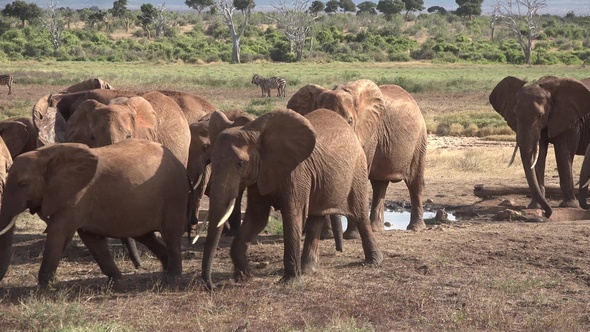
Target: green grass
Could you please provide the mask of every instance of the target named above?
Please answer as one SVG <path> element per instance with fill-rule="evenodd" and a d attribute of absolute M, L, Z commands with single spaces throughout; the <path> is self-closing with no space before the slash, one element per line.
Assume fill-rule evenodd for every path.
<path fill-rule="evenodd" d="M 108 81 L 128 86 L 166 85 L 172 88 L 184 87 L 224 87 L 231 88 L 251 86 L 250 81 L 252 74 L 258 73 L 264 76 L 281 76 L 288 80 L 288 89 L 293 91 L 308 83 L 317 84 L 328 87 L 345 82 L 362 78 L 368 78 L 380 84 L 399 84 L 411 92 L 422 92 L 433 91 L 446 92 L 489 91 L 503 78 L 510 75 L 529 80 L 533 80 L 545 75 L 567 76 L 580 79 L 590 76 L 576 65 L 534 66 L 499 65 L 408 63 L 274 63 L 230 64 L 225 63 L 202 65 L 191 65 L 148 63 L 72 62 L 40 61 L 18 61 L 2 63 L 3 70 L 12 73 L 18 84 L 33 84 L 68 85 L 90 77 L 100 77 Z"/>

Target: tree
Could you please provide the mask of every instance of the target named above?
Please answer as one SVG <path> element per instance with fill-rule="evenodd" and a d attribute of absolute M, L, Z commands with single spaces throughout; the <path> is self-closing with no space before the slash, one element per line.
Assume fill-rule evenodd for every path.
<path fill-rule="evenodd" d="M 405 8 L 405 4 L 400 0 L 380 0 L 378 4 L 377 5 L 376 9 L 383 13 L 385 17 L 388 21 L 392 20 L 394 14 L 398 14 Z"/>
<path fill-rule="evenodd" d="M 213 0 L 185 0 L 185 4 L 189 7 L 194 9 L 200 14 L 204 10 L 215 5 Z"/>
<path fill-rule="evenodd" d="M 404 3 L 404 7 L 406 11 L 406 13 L 404 18 L 407 22 L 408 18 L 409 12 L 419 11 L 424 10 L 424 4 L 423 0 L 400 0 Z"/>
<path fill-rule="evenodd" d="M 254 0 L 215 0 L 215 6 L 218 12 L 222 15 L 224 20 L 230 31 L 232 42 L 232 62 L 236 63 L 240 63 L 240 40 L 247 26 L 251 13 L 251 11 L 255 6 Z M 242 21 L 238 31 L 236 29 L 236 25 L 234 21 L 234 12 L 236 9 L 241 11 L 242 15 Z"/>
<path fill-rule="evenodd" d="M 153 28 L 153 23 L 154 19 L 157 15 L 157 11 L 155 7 L 149 3 L 145 3 L 147 4 L 142 4 L 140 8 L 141 14 L 138 15 L 138 21 L 143 30 L 147 33 L 148 39 L 151 39 L 151 31 Z"/>
<path fill-rule="evenodd" d="M 308 9 L 308 11 L 316 17 L 318 17 L 319 13 L 319 12 L 324 11 L 325 7 L 326 7 L 324 3 L 323 2 L 319 0 L 314 0 L 316 1 L 313 1 Z"/>
<path fill-rule="evenodd" d="M 67 29 L 70 29 L 70 26 L 73 21 L 74 21 L 74 17 L 76 12 L 72 9 L 68 7 L 64 8 L 63 7 L 58 9 L 59 13 L 60 12 L 61 17 L 63 17 L 66 23 L 67 27 Z"/>
<path fill-rule="evenodd" d="M 4 15 L 17 18 L 22 21 L 22 25 L 24 28 L 26 21 L 30 21 L 34 19 L 42 16 L 43 12 L 41 8 L 37 5 L 33 3 L 28 4 L 21 0 L 17 0 L 12 3 L 6 5 L 2 12 Z"/>
<path fill-rule="evenodd" d="M 125 23 L 125 31 L 128 33 L 131 20 L 133 17 L 132 12 L 128 9 L 127 8 L 127 0 L 116 0 L 113 2 L 113 6 L 111 10 L 110 8 L 110 13 L 111 13 L 113 17 L 123 20 Z"/>
<path fill-rule="evenodd" d="M 482 11 L 481 7 L 484 0 L 456 0 L 455 2 L 459 5 L 455 13 L 459 16 L 467 16 L 470 21 L 473 16 L 477 16 L 481 15 Z"/>
<path fill-rule="evenodd" d="M 340 4 L 338 0 L 328 0 L 330 1 L 326 2 L 324 11 L 329 14 L 337 12 L 340 7 Z"/>
<path fill-rule="evenodd" d="M 533 48 L 533 42 L 538 36 L 537 21 L 538 11 L 546 6 L 546 0 L 504 0 L 498 2 L 494 10 L 492 19 L 502 26 L 508 28 L 516 39 L 518 43 L 525 55 L 525 63 L 531 65 L 531 56 Z M 520 14 L 526 12 L 526 14 Z"/>
<path fill-rule="evenodd" d="M 428 8 L 427 11 L 429 13 L 437 12 L 442 15 L 446 15 L 447 14 L 447 10 L 445 8 L 438 6 L 432 6 Z"/>
<path fill-rule="evenodd" d="M 65 24 L 64 20 L 60 16 L 60 12 L 57 7 L 58 3 L 52 0 L 48 6 L 48 9 L 46 17 L 44 22 L 44 26 L 48 29 L 50 36 L 51 42 L 53 46 L 54 51 L 54 55 L 57 55 L 57 51 L 61 45 L 62 38 L 62 34 L 65 29 Z"/>
<path fill-rule="evenodd" d="M 356 6 L 352 0 L 340 0 L 339 3 L 339 7 L 342 8 L 343 12 L 356 12 Z"/>
<path fill-rule="evenodd" d="M 309 6 L 309 0 L 294 0 L 290 1 L 290 5 L 287 5 L 286 0 L 278 0 L 280 1 L 276 4 L 271 5 L 275 8 L 276 12 L 268 15 L 269 18 L 277 23 L 278 28 L 283 30 L 289 42 L 290 50 L 292 53 L 293 49 L 293 44 L 295 44 L 295 48 L 296 58 L 298 61 L 302 59 L 304 46 L 306 39 L 310 32 L 313 24 L 314 18 L 307 9 Z"/>
<path fill-rule="evenodd" d="M 357 15 L 361 14 L 362 13 L 368 13 L 374 15 L 378 14 L 377 13 L 377 9 L 376 11 L 377 4 L 371 1 L 365 1 L 357 5 L 358 10 Z"/>

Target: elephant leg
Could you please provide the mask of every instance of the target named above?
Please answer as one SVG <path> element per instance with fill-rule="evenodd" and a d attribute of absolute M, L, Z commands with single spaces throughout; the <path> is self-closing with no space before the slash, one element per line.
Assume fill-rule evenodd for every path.
<path fill-rule="evenodd" d="M 283 283 L 289 283 L 294 281 L 301 276 L 301 239 L 303 220 L 304 216 L 302 211 L 290 209 L 282 209 L 281 211 L 283 222 L 284 236 L 284 274 L 280 281 Z"/>
<path fill-rule="evenodd" d="M 162 238 L 165 243 L 165 247 L 167 254 L 167 264 L 165 269 L 167 278 L 172 281 L 181 276 L 182 272 L 182 251 L 181 247 L 182 235 L 182 231 L 174 231 L 168 232 L 164 231 L 166 232 L 162 232 Z"/>
<path fill-rule="evenodd" d="M 384 207 L 386 191 L 389 183 L 389 181 L 375 180 L 370 180 L 373 191 L 373 194 L 371 204 L 370 219 L 371 225 L 373 232 L 380 232 L 384 231 Z"/>
<path fill-rule="evenodd" d="M 48 226 L 46 231 L 47 233 L 45 246 L 41 265 L 38 276 L 38 281 L 39 285 L 42 289 L 46 289 L 53 280 L 56 271 L 67 244 L 70 242 L 76 230 L 65 230 L 59 225 L 53 224 L 54 227 Z"/>
<path fill-rule="evenodd" d="M 122 238 L 121 242 L 127 250 L 129 255 L 130 259 L 137 270 L 141 267 L 141 261 L 139 252 L 137 248 L 136 242 L 131 238 Z"/>
<path fill-rule="evenodd" d="M 303 250 L 301 261 L 302 274 L 314 272 L 316 268 L 319 257 L 319 248 L 320 234 L 324 225 L 325 225 L 329 217 L 325 216 L 308 216 L 306 223 L 306 233 Z"/>
<path fill-rule="evenodd" d="M 356 224 L 361 239 L 364 252 L 365 256 L 365 262 L 369 264 L 375 265 L 379 265 L 383 260 L 383 256 L 381 252 L 378 248 L 375 237 L 369 224 L 370 222 L 366 216 L 359 217 L 348 217 L 349 223 L 353 223 Z"/>
<path fill-rule="evenodd" d="M 109 250 L 106 238 L 104 237 L 78 230 L 79 237 L 91 253 L 101 270 L 109 279 L 114 281 L 122 279 L 122 275 L 115 263 Z"/>
<path fill-rule="evenodd" d="M 559 205 L 559 207 L 570 207 L 575 208 L 580 206 L 575 196 L 575 191 L 572 168 L 574 155 L 574 151 L 569 151 L 572 149 L 567 146 L 557 145 L 555 147 L 555 153 L 560 183 L 560 187 L 564 197 L 562 201 Z"/>
<path fill-rule="evenodd" d="M 542 138 L 539 142 L 539 147 L 537 163 L 535 167 L 535 171 L 537 179 L 538 184 L 542 194 L 544 198 L 545 196 L 544 176 L 545 172 L 546 160 L 548 149 L 548 142 Z M 532 198 L 527 208 L 532 209 L 540 209 L 541 207 L 540 203 L 533 198 Z"/>
<path fill-rule="evenodd" d="M 320 237 L 321 240 L 328 239 L 334 237 L 334 234 L 331 223 L 331 219 L 330 219 L 329 220 L 327 216 L 323 221 L 321 230 Z M 336 217 L 340 217 L 335 215 L 334 215 Z M 332 216 L 329 217 L 331 218 Z"/>
<path fill-rule="evenodd" d="M 414 231 L 425 229 L 426 225 L 423 219 L 424 211 L 422 198 L 423 182 L 420 176 L 416 176 L 415 178 L 405 181 L 407 186 L 410 194 L 411 207 L 410 222 L 408 226 L 407 225 L 407 230 L 416 230 Z"/>
<path fill-rule="evenodd" d="M 168 266 L 168 254 L 167 249 L 165 244 L 157 238 L 154 232 L 152 232 L 142 236 L 134 237 L 134 239 L 138 241 L 147 247 L 160 261 L 164 270 L 167 270 Z"/>
<path fill-rule="evenodd" d="M 253 190 L 249 190 L 248 204 L 244 221 L 240 227 L 240 230 L 232 243 L 230 252 L 233 264 L 234 264 L 234 277 L 236 281 L 246 281 L 252 276 L 249 267 L 247 254 L 248 246 L 267 225 L 270 212 L 270 205 L 264 203 L 252 202 L 256 200 L 256 196 Z"/>
<path fill-rule="evenodd" d="M 223 234 L 230 236 L 236 236 L 238 232 L 241 225 L 242 220 L 241 213 L 241 203 L 243 194 L 242 190 L 237 197 L 234 208 L 228 219 L 229 229 L 224 228 Z"/>
<path fill-rule="evenodd" d="M 337 251 L 342 252 L 343 250 L 343 233 L 341 217 L 340 215 L 330 215 L 330 219 L 331 227 L 333 231 L 333 235 L 335 242 L 335 246 Z"/>

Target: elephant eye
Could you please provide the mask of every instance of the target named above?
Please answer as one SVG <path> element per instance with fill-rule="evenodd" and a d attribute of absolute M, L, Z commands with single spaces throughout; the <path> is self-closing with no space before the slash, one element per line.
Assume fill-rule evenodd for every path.
<path fill-rule="evenodd" d="M 90 138 L 92 141 L 95 141 L 95 136 L 93 135 L 91 135 Z"/>
<path fill-rule="evenodd" d="M 18 185 L 18 187 L 23 188 L 27 187 L 28 185 L 28 183 L 26 181 L 22 180 L 17 183 Z"/>
<path fill-rule="evenodd" d="M 239 169 L 244 165 L 244 161 L 242 160 L 241 160 L 237 162 L 237 168 Z"/>
<path fill-rule="evenodd" d="M 352 124 L 353 122 L 353 118 L 351 117 L 349 117 L 347 121 L 349 123 L 347 124 Z"/>
<path fill-rule="evenodd" d="M 126 137 L 126 139 L 131 139 L 132 138 L 131 134 L 127 134 Z"/>
<path fill-rule="evenodd" d="M 204 152 L 208 150 L 210 148 L 210 144 L 204 144 L 202 147 L 202 151 Z"/>

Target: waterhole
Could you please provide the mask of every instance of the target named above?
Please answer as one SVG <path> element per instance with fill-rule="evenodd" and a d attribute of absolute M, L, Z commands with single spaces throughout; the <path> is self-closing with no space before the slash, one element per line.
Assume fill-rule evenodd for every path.
<path fill-rule="evenodd" d="M 398 211 L 386 210 L 384 213 L 384 230 L 405 230 L 409 224 L 410 220 L 410 211 Z M 434 218 L 436 214 L 436 211 L 425 211 L 423 216 L 424 220 Z M 447 211 L 447 219 L 450 221 L 455 221 L 457 220 L 455 216 L 451 211 Z M 344 216 L 342 219 L 343 226 L 343 230 L 346 230 L 347 224 L 347 220 Z"/>

